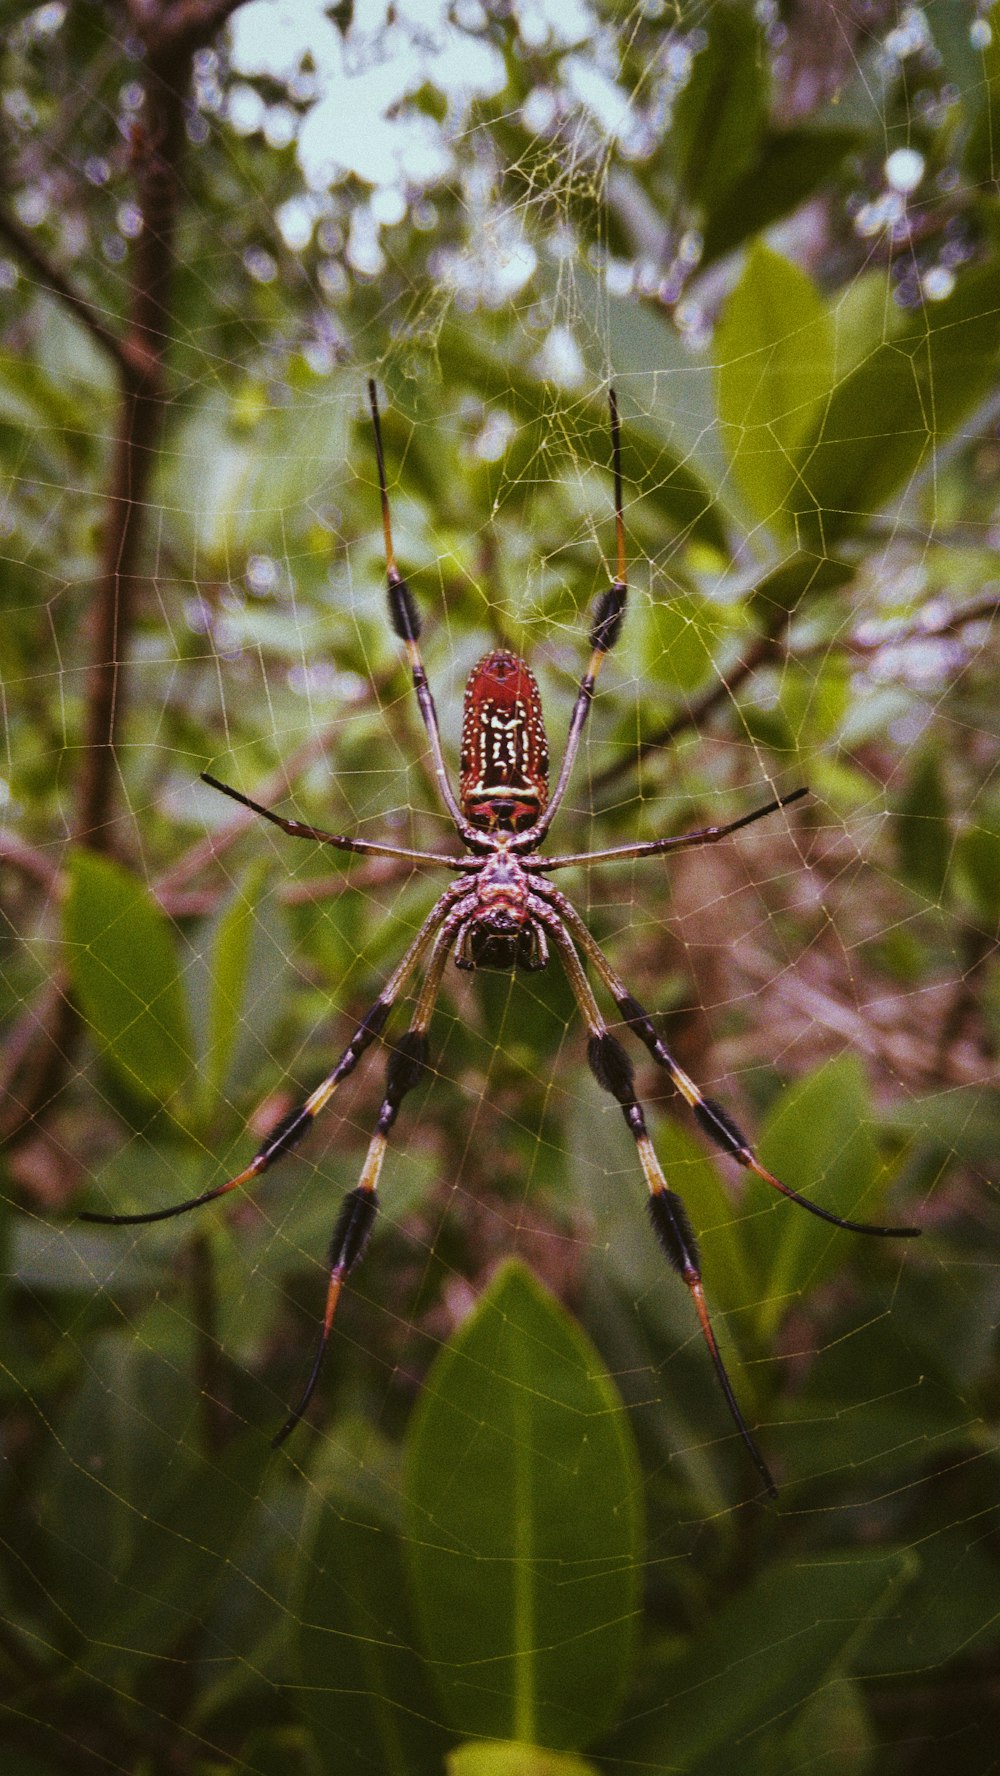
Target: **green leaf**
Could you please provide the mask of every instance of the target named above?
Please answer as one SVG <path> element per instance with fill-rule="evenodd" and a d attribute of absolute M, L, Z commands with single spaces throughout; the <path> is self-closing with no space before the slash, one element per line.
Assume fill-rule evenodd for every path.
<path fill-rule="evenodd" d="M 677 438 L 676 415 L 643 412 L 629 407 L 622 414 L 623 473 L 632 507 L 637 500 L 648 505 L 652 514 L 673 532 L 689 533 L 722 550 L 725 545 L 725 531 L 705 477 L 698 473 L 685 437 Z M 596 394 L 584 408 L 576 395 L 570 400 L 528 370 L 521 370 L 505 349 L 492 349 L 471 335 L 467 328 L 444 323 L 437 347 L 442 368 L 450 383 L 471 384 L 485 400 L 501 403 L 521 425 L 544 419 L 547 434 L 557 436 L 563 424 L 572 436 L 588 422 L 606 460 L 608 423 L 606 397 Z M 577 274 L 577 300 L 584 313 L 592 312 L 600 335 L 609 334 L 609 349 L 616 376 L 623 381 L 661 369 L 676 357 L 679 378 L 693 369 L 669 324 L 629 302 L 609 302 L 605 288 L 580 265 Z M 440 473 L 437 459 L 432 459 L 432 473 Z M 671 399 L 676 397 L 676 383 L 670 382 Z M 595 372 L 595 382 L 601 382 L 602 372 Z"/>
<path fill-rule="evenodd" d="M 200 1424 L 197 1388 L 192 1376 L 196 1329 L 166 1314 L 155 1325 L 151 1315 L 144 1320 L 142 1344 L 129 1333 L 103 1334 L 88 1345 L 86 1380 L 59 1419 L 38 1496 L 40 1529 L 72 1606 L 72 1621 L 82 1640 L 81 1660 L 105 1681 L 134 1684 L 150 1658 L 203 1624 L 205 1603 L 246 1527 L 267 1460 L 267 1446 L 254 1436 L 230 1446 L 219 1460 L 198 1454 L 191 1434 Z M 155 1348 L 161 1332 L 170 1348 Z"/>
<path fill-rule="evenodd" d="M 734 475 L 754 514 L 770 524 L 781 520 L 797 480 L 800 444 L 813 428 L 832 383 L 833 344 L 830 320 L 820 294 L 804 272 L 758 243 L 749 252 L 743 275 L 725 304 L 716 334 L 718 407 Z"/>
<path fill-rule="evenodd" d="M 918 1569 L 915 1557 L 904 1549 L 883 1552 L 848 1553 L 774 1562 L 760 1578 L 713 1615 L 707 1626 L 690 1639 L 682 1656 L 657 1674 L 656 1689 L 636 1728 L 615 1737 L 614 1766 L 696 1771 L 699 1776 L 725 1776 L 733 1770 L 734 1747 L 754 1747 L 752 1736 L 787 1723 L 787 1717 L 819 1695 L 832 1676 L 850 1667 L 893 1603 L 900 1586 Z"/>
<path fill-rule="evenodd" d="M 783 1736 L 779 1763 L 771 1767 L 784 1770 L 804 1770 L 814 1763 L 817 1744 L 823 1747 L 824 1759 L 839 1776 L 872 1776 L 875 1735 L 865 1706 L 863 1689 L 858 1683 L 842 1679 L 819 1690 L 803 1708 L 791 1731 Z M 871 1635 L 869 1641 L 879 1637 Z"/>
<path fill-rule="evenodd" d="M 367 1498 L 320 1482 L 299 1555 L 300 1590 L 297 1598 L 296 1647 L 302 1686 L 298 1694 L 298 1711 L 313 1731 L 327 1770 L 342 1769 L 350 1747 L 350 1766 L 376 1768 L 387 1776 L 439 1776 L 450 1737 L 436 1722 L 438 1710 L 427 1673 L 415 1648 L 406 1605 L 405 1573 L 399 1535 L 375 1477 Z"/>
<path fill-rule="evenodd" d="M 801 485 L 791 502 L 800 518 L 805 536 L 826 547 L 836 537 L 858 530 L 916 475 L 930 469 L 956 427 L 994 387 L 1000 340 L 1000 279 L 995 258 L 962 275 L 956 290 L 947 300 L 927 303 L 916 314 L 888 308 L 884 339 L 834 388 L 806 460 L 801 463 Z"/>
<path fill-rule="evenodd" d="M 1000 1142 L 1000 1093 L 988 1082 L 981 1086 L 959 1089 L 953 1087 L 915 1099 L 904 1099 L 893 1106 L 888 1119 L 892 1126 L 904 1130 L 916 1140 L 930 1143 L 942 1156 L 951 1157 L 992 1177 Z"/>
<path fill-rule="evenodd" d="M 673 592 L 668 598 L 640 601 L 634 623 L 637 643 L 647 679 L 651 685 L 663 686 L 681 694 L 691 692 L 712 675 L 717 646 L 730 627 L 730 618 L 719 606 L 682 592 Z"/>
<path fill-rule="evenodd" d="M 777 611 L 795 612 L 801 603 L 820 594 L 840 589 L 854 580 L 856 568 L 831 556 L 817 556 L 807 552 L 798 552 L 754 584 L 750 596 L 750 605 L 765 621 Z"/>
<path fill-rule="evenodd" d="M 566 1750 L 584 1745 L 613 1719 L 631 1664 L 643 1558 L 641 1489 L 630 1427 L 610 1377 L 584 1334 L 522 1265 L 502 1269 L 472 1315 L 439 1357 L 429 1376 L 407 1440 L 405 1498 L 410 1576 L 426 1654 L 433 1663 L 447 1715 L 462 1734 L 514 1739 Z"/>
<path fill-rule="evenodd" d="M 900 871 L 907 884 L 938 905 L 944 899 L 952 857 L 952 839 L 949 821 L 949 808 L 937 754 L 927 749 L 916 763 L 894 823 Z"/>
<path fill-rule="evenodd" d="M 986 1537 L 979 1538 L 959 1528 L 934 1531 L 920 1542 L 920 1569 L 907 1589 L 903 1606 L 868 1646 L 862 1664 L 866 1672 L 903 1674 L 935 1671 L 960 1654 L 966 1656 L 996 1645 L 1000 1637 L 1000 1619 L 996 1606 L 1000 1585 L 1000 1569 Z"/>
<path fill-rule="evenodd" d="M 981 913 L 987 918 L 995 920 L 1000 916 L 1000 832 L 978 824 L 961 834 L 956 847 L 956 855 L 973 897 Z"/>
<path fill-rule="evenodd" d="M 761 32 L 748 8 L 717 3 L 708 14 L 708 43 L 694 58 L 691 74 L 675 105 L 672 136 L 677 156 L 679 184 L 687 201 L 711 211 L 755 162 L 766 122 L 769 84 Z"/>
<path fill-rule="evenodd" d="M 142 883 L 117 862 L 80 848 L 72 856 L 64 925 L 72 987 L 94 1036 L 118 1076 L 138 1097 L 169 1107 L 192 1076 L 192 1049 L 187 1010 L 170 924 Z"/>
<path fill-rule="evenodd" d="M 757 1300 L 760 1288 L 747 1231 L 745 1207 L 738 1202 L 725 1180 L 717 1148 L 708 1153 L 688 1130 L 669 1117 L 659 1121 L 655 1130 L 655 1148 L 667 1177 L 683 1199 L 701 1249 L 706 1292 L 715 1309 L 727 1313 L 745 1311 Z M 663 1264 L 662 1255 L 656 1247 L 655 1259 L 664 1287 L 673 1289 L 677 1281 Z M 680 1297 L 687 1312 L 692 1312 L 685 1290 Z"/>
<path fill-rule="evenodd" d="M 515 1741 L 480 1740 L 464 1743 L 446 1757 L 447 1776 L 599 1776 L 597 1766 L 572 1754 L 563 1753 Z"/>
<path fill-rule="evenodd" d="M 262 1054 L 284 999 L 284 981 L 288 971 L 281 967 L 281 958 L 288 955 L 288 936 L 280 911 L 264 892 L 271 865 L 263 858 L 251 866 L 215 924 L 204 1023 L 204 1059 L 202 1067 L 204 1115 L 212 1115 L 218 1096 L 231 1087 L 234 1079 L 245 1076 Z"/>
<path fill-rule="evenodd" d="M 784 1093 L 762 1132 L 758 1150 L 763 1164 L 781 1181 L 835 1214 L 856 1219 L 878 1219 L 876 1194 L 877 1160 L 870 1097 L 864 1072 L 853 1054 L 831 1061 Z M 773 1195 L 770 1208 L 760 1198 L 771 1194 L 763 1182 L 753 1181 L 754 1201 L 762 1210 L 752 1229 L 758 1251 L 761 1276 L 759 1322 L 762 1337 L 768 1341 L 802 1293 L 815 1287 L 844 1263 L 851 1236 L 834 1228 L 799 1206 Z"/>
<path fill-rule="evenodd" d="M 760 233 L 777 219 L 792 212 L 837 172 L 846 155 L 864 143 L 863 135 L 856 130 L 795 128 L 765 136 L 753 161 L 727 188 L 705 219 L 701 268 Z"/>

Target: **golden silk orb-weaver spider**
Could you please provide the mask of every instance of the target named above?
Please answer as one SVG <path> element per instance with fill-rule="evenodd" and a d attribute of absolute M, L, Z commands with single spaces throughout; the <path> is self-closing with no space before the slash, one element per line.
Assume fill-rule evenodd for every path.
<path fill-rule="evenodd" d="M 892 1237 L 913 1237 L 919 1230 L 845 1220 L 803 1197 L 766 1170 L 727 1111 L 705 1095 L 671 1055 L 645 1009 L 626 988 L 570 900 L 547 879 L 558 870 L 661 855 L 717 842 L 805 796 L 801 787 L 724 825 L 585 853 L 542 855 L 540 849 L 566 793 L 603 661 L 620 635 L 627 595 L 619 417 L 614 390 L 609 394 L 617 572 L 593 608 L 588 666 L 580 682 L 555 787 L 550 794 L 548 749 L 537 683 L 527 663 L 509 650 L 494 649 L 475 665 L 465 690 L 457 799 L 444 759 L 437 714 L 419 646 L 421 623 L 416 603 L 395 562 L 377 391 L 368 383 L 380 493 L 391 624 L 407 655 L 440 796 L 465 851 L 458 856 L 342 836 L 286 818 L 205 773 L 204 781 L 289 834 L 351 853 L 387 857 L 454 872 L 385 986 L 358 1025 L 333 1068 L 300 1105 L 277 1121 L 244 1171 L 195 1197 L 146 1214 L 82 1214 L 82 1220 L 115 1225 L 148 1224 L 184 1214 L 251 1182 L 296 1148 L 339 1086 L 385 1029 L 391 1010 L 421 964 L 425 971 L 410 1028 L 390 1044 L 385 1092 L 358 1183 L 342 1203 L 331 1240 L 325 1309 L 315 1359 L 301 1396 L 273 1440 L 279 1446 L 303 1416 L 315 1389 L 344 1282 L 364 1255 L 377 1211 L 377 1192 L 387 1141 L 404 1098 L 427 1073 L 429 1025 L 448 959 L 464 969 L 537 970 L 547 967 L 552 946 L 565 972 L 588 1035 L 587 1059 L 597 1083 L 617 1100 L 635 1143 L 648 1190 L 648 1214 L 665 1257 L 687 1286 L 728 1409 L 769 1494 L 776 1486 L 735 1397 L 712 1326 L 703 1289 L 697 1243 L 682 1199 L 668 1187 L 636 1095 L 632 1063 L 603 1015 L 584 969 L 581 953 L 618 1009 L 620 1020 L 667 1074 L 705 1134 L 726 1154 L 777 1191 L 830 1224 L 853 1232 Z"/>

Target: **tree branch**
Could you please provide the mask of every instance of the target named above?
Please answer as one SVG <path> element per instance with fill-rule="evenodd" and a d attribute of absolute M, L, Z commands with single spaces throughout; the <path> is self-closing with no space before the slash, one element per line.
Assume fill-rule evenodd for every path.
<path fill-rule="evenodd" d="M 74 288 L 61 271 L 50 263 L 35 237 L 0 207 L 0 234 L 21 260 L 34 274 L 40 288 L 63 303 L 111 359 L 122 377 L 128 372 L 127 351 L 122 341 L 83 294 Z"/>
<path fill-rule="evenodd" d="M 89 618 L 90 664 L 86 678 L 82 765 L 75 789 L 72 829 L 76 841 L 98 852 L 112 849 L 114 799 L 117 783 L 116 745 L 125 720 L 126 678 L 147 513 L 147 501 L 166 400 L 166 357 L 171 334 L 170 296 L 174 269 L 180 164 L 185 148 L 184 111 L 193 55 L 234 11 L 238 0 L 173 0 L 173 4 L 157 4 L 155 0 L 125 0 L 125 10 L 146 51 L 139 73 L 145 96 L 143 122 L 133 141 L 133 168 L 141 228 L 133 253 L 131 301 L 121 341 L 38 253 L 37 246 L 15 228 L 16 243 L 51 290 L 65 302 L 112 356 L 119 373 L 120 390 L 100 561 Z M 71 999 L 59 993 L 22 1064 L 22 1089 L 0 1132 L 10 1138 L 22 1136 L 56 1098 L 68 1074 L 80 1036 L 80 1019 Z"/>

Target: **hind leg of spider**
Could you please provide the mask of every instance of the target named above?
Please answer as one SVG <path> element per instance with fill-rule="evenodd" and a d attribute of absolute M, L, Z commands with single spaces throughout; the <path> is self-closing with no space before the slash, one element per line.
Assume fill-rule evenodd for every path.
<path fill-rule="evenodd" d="M 385 1094 L 357 1186 L 344 1198 L 330 1244 L 327 1294 L 322 1325 L 312 1367 L 301 1396 L 271 1443 L 279 1448 L 303 1417 L 315 1392 L 344 1283 L 364 1255 L 377 1213 L 377 1190 L 390 1131 L 405 1095 L 419 1083 L 427 1071 L 428 1028 L 454 933 L 462 915 L 446 922 L 435 940 L 413 1022 L 409 1030 L 392 1047 L 388 1064 Z"/>
<path fill-rule="evenodd" d="M 620 1042 L 607 1029 L 572 940 L 561 919 L 542 903 L 532 903 L 531 911 L 550 930 L 588 1032 L 588 1063 L 599 1085 L 617 1099 L 634 1140 L 649 1192 L 648 1207 L 653 1230 L 664 1255 L 688 1288 L 716 1376 L 732 1418 L 768 1494 L 777 1498 L 777 1487 L 739 1406 L 718 1345 L 704 1294 L 697 1243 L 682 1199 L 669 1189 L 647 1129 L 644 1113 L 635 1093 L 632 1066 Z"/>
<path fill-rule="evenodd" d="M 128 1214 L 106 1214 L 87 1211 L 79 1213 L 79 1220 L 104 1225 L 142 1225 L 175 1218 L 207 1204 L 257 1178 L 297 1147 L 343 1080 L 355 1069 L 368 1047 L 381 1034 L 395 1002 L 456 900 L 467 892 L 460 883 L 447 888 L 429 914 L 387 984 L 361 1020 L 334 1067 L 303 1103 L 282 1117 L 268 1133 L 248 1166 L 235 1176 L 201 1194 L 157 1210 Z"/>
<path fill-rule="evenodd" d="M 861 1222 L 838 1216 L 786 1185 L 763 1166 L 751 1145 L 728 1112 L 713 1099 L 705 1096 L 674 1058 L 658 1034 L 648 1013 L 626 988 L 570 901 L 549 884 L 537 884 L 536 891 L 553 906 L 585 953 L 618 1007 L 625 1023 L 646 1047 L 655 1062 L 668 1073 L 673 1083 L 687 1103 L 702 1130 L 716 1146 L 785 1197 L 832 1225 L 855 1233 L 894 1238 L 918 1237 L 922 1230 L 913 1226 L 893 1226 Z"/>

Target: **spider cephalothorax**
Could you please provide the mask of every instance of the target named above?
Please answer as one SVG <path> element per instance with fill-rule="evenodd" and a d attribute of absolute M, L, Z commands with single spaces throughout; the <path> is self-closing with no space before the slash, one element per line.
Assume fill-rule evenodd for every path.
<path fill-rule="evenodd" d="M 306 1099 L 273 1127 L 244 1171 L 192 1199 L 140 1214 L 85 1214 L 87 1220 L 120 1224 L 153 1222 L 188 1212 L 256 1178 L 297 1146 L 340 1085 L 384 1031 L 391 1011 L 420 965 L 425 971 L 410 1027 L 390 1044 L 385 1091 L 359 1181 L 343 1202 L 331 1239 L 326 1305 L 315 1360 L 301 1398 L 274 1439 L 279 1444 L 299 1421 L 312 1397 L 344 1281 L 363 1255 L 375 1219 L 378 1184 L 388 1138 L 405 1095 L 426 1075 L 430 1019 L 449 956 L 462 968 L 540 969 L 555 949 L 588 1032 L 587 1059 L 597 1083 L 617 1100 L 635 1144 L 647 1186 L 650 1219 L 662 1251 L 688 1288 L 728 1408 L 769 1492 L 775 1486 L 734 1395 L 714 1334 L 703 1291 L 697 1245 L 683 1202 L 667 1185 L 635 1091 L 632 1063 L 602 1014 L 581 960 L 581 950 L 619 1014 L 621 1026 L 641 1042 L 716 1146 L 769 1185 L 832 1225 L 865 1234 L 911 1236 L 920 1230 L 848 1221 L 805 1199 L 765 1169 L 729 1114 L 701 1091 L 674 1059 L 651 1019 L 620 979 L 572 903 L 546 878 L 556 870 L 660 855 L 714 842 L 796 801 L 807 792 L 800 788 L 721 826 L 585 853 L 545 856 L 540 849 L 565 795 L 601 665 L 620 634 L 627 594 L 619 428 L 614 392 L 610 400 L 617 567 L 592 616 L 589 663 L 579 685 L 556 786 L 549 797 L 547 744 L 537 684 L 526 662 L 507 650 L 491 651 L 474 667 L 465 693 L 458 799 L 445 764 L 435 706 L 419 648 L 420 614 L 394 557 L 380 423 L 374 383 L 368 384 L 378 467 L 391 625 L 406 650 L 441 799 L 465 848 L 463 854 L 431 853 L 335 834 L 283 817 L 207 774 L 205 781 L 289 834 L 349 852 L 381 856 L 452 871 L 456 879 L 441 893 L 392 975 L 357 1026 L 333 1068 Z"/>
<path fill-rule="evenodd" d="M 532 911 L 532 877 L 517 857 L 505 847 L 488 858 L 477 877 L 471 913 L 459 928 L 455 950 L 457 966 L 467 969 L 484 968 L 505 971 L 516 969 L 531 971 L 544 968 L 549 960 L 544 928 Z"/>

